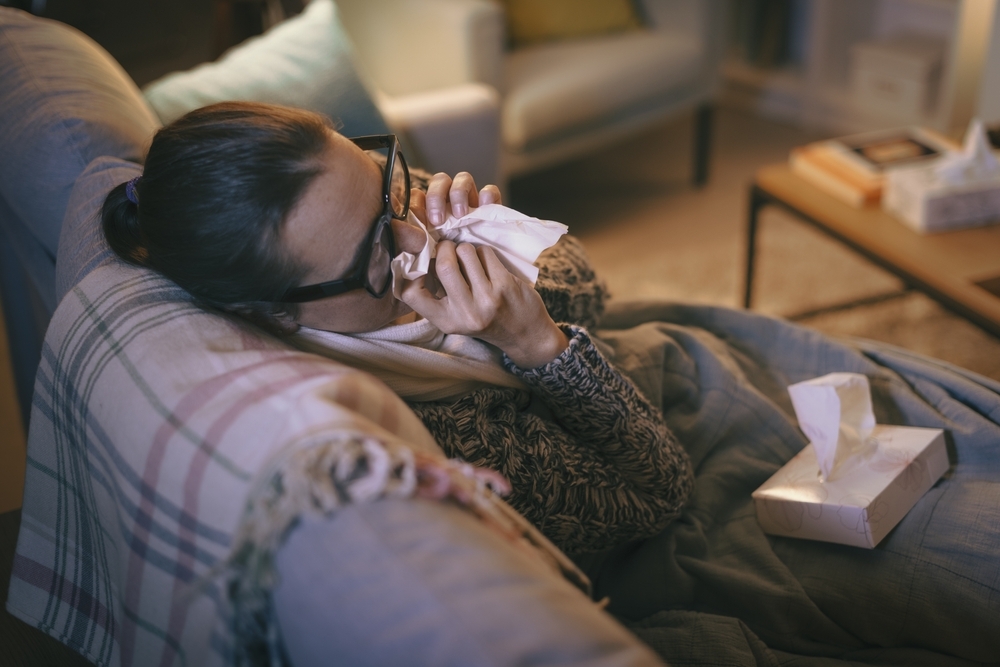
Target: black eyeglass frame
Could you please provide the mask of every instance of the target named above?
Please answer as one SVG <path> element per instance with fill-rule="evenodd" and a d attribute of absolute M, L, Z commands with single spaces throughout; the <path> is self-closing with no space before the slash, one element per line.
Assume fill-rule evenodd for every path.
<path fill-rule="evenodd" d="M 391 219 L 405 220 L 408 214 L 410 199 L 410 174 L 395 134 L 361 136 L 349 139 L 362 150 L 389 149 L 383 174 L 382 202 L 383 208 L 374 221 L 370 230 L 359 247 L 358 253 L 345 278 L 291 288 L 282 297 L 283 302 L 302 303 L 335 296 L 362 288 L 375 298 L 382 298 L 387 292 L 392 281 L 391 271 L 387 271 L 384 284 L 378 287 L 371 284 L 368 269 L 376 242 L 382 236 L 386 224 L 390 226 L 387 236 L 389 261 L 396 256 L 395 240 L 391 227 Z M 395 213 L 392 204 L 392 174 L 397 158 L 401 164 L 405 181 L 405 194 L 401 213 Z"/>

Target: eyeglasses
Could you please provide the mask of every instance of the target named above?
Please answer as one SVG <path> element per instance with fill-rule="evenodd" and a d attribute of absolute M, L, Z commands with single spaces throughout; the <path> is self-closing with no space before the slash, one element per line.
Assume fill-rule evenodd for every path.
<path fill-rule="evenodd" d="M 349 292 L 363 287 L 376 299 L 385 295 L 391 283 L 391 262 L 396 253 L 395 241 L 391 223 L 392 219 L 405 220 L 409 209 L 410 181 L 408 169 L 395 134 L 356 137 L 350 140 L 377 162 L 385 161 L 382 194 L 383 208 L 360 246 L 356 257 L 344 278 L 289 289 L 283 296 L 282 301 L 296 303 L 313 301 Z"/>

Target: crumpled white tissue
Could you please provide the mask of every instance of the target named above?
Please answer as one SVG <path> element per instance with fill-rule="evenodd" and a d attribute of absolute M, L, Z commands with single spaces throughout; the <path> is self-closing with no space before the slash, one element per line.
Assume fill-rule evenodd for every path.
<path fill-rule="evenodd" d="M 833 373 L 792 385 L 788 389 L 799 424 L 815 451 L 820 470 L 822 481 L 827 481 L 844 462 L 854 455 L 870 449 L 868 440 L 875 426 L 875 422 L 868 379 L 861 373 Z"/>
<path fill-rule="evenodd" d="M 427 241 L 421 251 L 416 254 L 404 252 L 392 260 L 393 294 L 399 299 L 404 281 L 413 280 L 428 273 L 431 259 L 435 257 L 438 242 L 445 239 L 460 243 L 469 243 L 475 246 L 489 246 L 494 249 L 499 259 L 512 274 L 533 285 L 537 279 L 538 269 L 534 264 L 541 252 L 555 244 L 569 229 L 563 224 L 531 217 L 499 204 L 490 204 L 479 207 L 460 217 L 450 215 L 440 227 L 428 226 L 411 214 L 410 221 L 424 229 Z"/>
<path fill-rule="evenodd" d="M 965 136 L 962 150 L 950 152 L 937 162 L 934 169 L 934 175 L 939 181 L 955 185 L 969 184 L 996 179 L 1000 174 L 1000 163 L 994 154 L 982 121 L 977 118 L 971 121 Z"/>

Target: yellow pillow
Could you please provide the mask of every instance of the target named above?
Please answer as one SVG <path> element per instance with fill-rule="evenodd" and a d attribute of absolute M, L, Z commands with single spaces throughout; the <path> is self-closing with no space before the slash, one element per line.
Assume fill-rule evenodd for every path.
<path fill-rule="evenodd" d="M 632 0 L 503 0 L 506 10 L 509 35 L 515 47 L 540 42 L 567 39 L 634 29 L 641 25 Z"/>

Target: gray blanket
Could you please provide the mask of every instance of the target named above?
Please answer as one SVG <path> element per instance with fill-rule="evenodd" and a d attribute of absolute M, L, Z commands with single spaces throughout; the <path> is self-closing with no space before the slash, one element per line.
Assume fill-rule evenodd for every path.
<path fill-rule="evenodd" d="M 671 428 L 688 449 L 696 469 L 696 490 L 683 515 L 658 537 L 613 552 L 591 570 L 598 596 L 610 596 L 610 609 L 674 665 L 965 665 L 1000 661 L 1000 383 L 924 357 L 870 341 L 836 340 L 786 322 L 731 309 L 663 304 L 619 304 L 606 315 L 599 336 L 611 348 L 613 359 L 665 413 Z M 945 428 L 952 468 L 925 496 L 874 550 L 764 535 L 758 526 L 750 493 L 808 443 L 797 427 L 786 386 L 834 371 L 860 372 L 869 376 L 877 423 Z"/>

